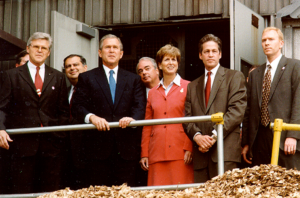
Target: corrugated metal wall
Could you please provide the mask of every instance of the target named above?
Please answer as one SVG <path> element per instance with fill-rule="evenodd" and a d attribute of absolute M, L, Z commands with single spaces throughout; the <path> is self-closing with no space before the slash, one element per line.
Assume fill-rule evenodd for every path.
<path fill-rule="evenodd" d="M 149 22 L 157 22 L 167 20 L 174 18 L 196 17 L 200 15 L 211 14 L 221 14 L 224 18 L 229 17 L 229 8 L 230 0 L 0 0 L 0 28 L 9 33 L 25 41 L 26 41 L 33 32 L 41 31 L 50 33 L 51 15 L 51 10 L 55 10 L 67 16 L 93 26 L 99 26 L 125 24 L 139 24 Z M 292 0 L 238 0 L 250 8 L 262 15 L 273 15 L 281 8 L 291 3 Z M 280 19 L 276 19 L 274 25 L 281 27 Z"/>

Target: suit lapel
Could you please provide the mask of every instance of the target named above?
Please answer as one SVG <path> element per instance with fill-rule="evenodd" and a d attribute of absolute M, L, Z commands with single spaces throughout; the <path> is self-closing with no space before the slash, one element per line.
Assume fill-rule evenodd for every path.
<path fill-rule="evenodd" d="M 45 66 L 45 72 L 44 81 L 42 89 L 42 93 L 41 97 L 43 94 L 43 93 L 50 82 L 53 78 L 54 77 L 53 72 L 50 68 L 51 67 Z"/>
<path fill-rule="evenodd" d="M 223 81 L 225 76 L 225 71 L 223 67 L 221 65 L 217 71 L 216 75 L 214 79 L 213 85 L 211 90 L 209 99 L 206 110 L 205 112 L 207 112 L 204 114 L 207 114 L 209 109 L 212 104 L 212 103 L 214 100 L 219 89 L 219 88 Z"/>
<path fill-rule="evenodd" d="M 27 63 L 25 63 L 27 64 L 21 67 L 20 68 L 19 73 L 21 77 L 22 75 L 22 77 L 28 84 L 33 90 L 36 94 L 36 88 L 33 82 L 33 79 L 31 77 Z"/>
<path fill-rule="evenodd" d="M 95 70 L 95 75 L 92 77 L 96 79 L 95 80 L 99 85 L 103 91 L 106 98 L 108 102 L 112 109 L 113 107 L 113 105 L 112 98 L 108 82 L 107 77 L 103 68 L 103 66 L 101 66 L 97 69 L 99 70 Z"/>
<path fill-rule="evenodd" d="M 260 109 L 261 108 L 262 96 L 262 90 L 264 75 L 266 67 L 266 64 L 262 65 L 262 66 L 257 68 L 256 70 L 258 73 L 257 77 L 255 79 L 254 77 L 254 81 L 256 82 L 256 87 L 259 105 Z"/>
<path fill-rule="evenodd" d="M 282 60 L 280 60 L 276 70 L 275 75 L 271 84 L 271 88 L 270 92 L 269 101 L 270 101 L 274 93 L 279 82 L 281 77 L 285 70 L 286 69 L 284 69 L 287 64 L 287 60 L 283 55 L 281 59 Z"/>
<path fill-rule="evenodd" d="M 205 112 L 206 111 L 205 102 L 204 84 L 205 74 L 203 74 L 199 79 L 198 83 L 196 87 L 197 96 L 199 101 L 200 106 L 202 110 L 202 112 Z"/>

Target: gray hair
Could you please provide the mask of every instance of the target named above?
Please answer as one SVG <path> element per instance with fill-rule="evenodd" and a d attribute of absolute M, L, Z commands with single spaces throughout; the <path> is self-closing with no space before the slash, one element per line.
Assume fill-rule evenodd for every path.
<path fill-rule="evenodd" d="M 151 62 L 155 70 L 156 68 L 157 70 L 157 65 L 156 61 L 152 58 L 148 57 L 144 57 L 140 58 L 138 63 L 136 67 L 136 72 L 138 75 L 138 67 L 139 63 L 143 60 L 147 60 Z"/>
<path fill-rule="evenodd" d="M 99 44 L 99 49 L 102 50 L 104 40 L 108 38 L 115 38 L 119 41 L 120 49 L 122 52 L 123 50 L 123 45 L 120 38 L 112 34 L 108 34 L 104 36 L 103 36 L 100 41 Z"/>
<path fill-rule="evenodd" d="M 28 48 L 30 46 L 32 41 L 35 40 L 40 39 L 44 39 L 48 41 L 49 43 L 49 49 L 51 49 L 52 45 L 52 40 L 51 36 L 47 33 L 41 32 L 35 32 L 28 40 L 27 44 Z"/>

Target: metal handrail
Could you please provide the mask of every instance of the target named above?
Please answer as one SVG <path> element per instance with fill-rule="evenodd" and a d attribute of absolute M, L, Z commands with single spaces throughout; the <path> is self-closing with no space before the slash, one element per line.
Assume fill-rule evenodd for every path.
<path fill-rule="evenodd" d="M 184 117 L 172 118 L 160 119 L 142 120 L 132 121 L 127 127 L 148 126 L 152 125 L 173 124 L 187 123 L 198 122 L 215 122 L 217 125 L 217 129 L 218 135 L 217 139 L 218 155 L 218 174 L 224 174 L 224 158 L 223 135 L 223 127 L 224 123 L 223 118 L 223 113 L 216 113 L 216 114 L 204 116 L 196 116 Z M 16 129 L 8 129 L 5 131 L 9 134 L 22 134 L 37 133 L 54 132 L 63 131 L 82 130 L 97 129 L 93 124 L 79 124 L 77 125 L 68 125 L 60 126 L 40 127 L 26 128 Z M 131 187 L 132 190 L 140 191 L 145 190 L 182 190 L 188 188 L 197 187 L 202 183 L 194 183 L 192 184 L 169 185 L 155 186 L 135 187 Z M 0 195 L 0 198 L 34 198 L 49 193 L 43 192 L 45 193 L 16 194 L 12 194 Z M 108 122 L 110 128 L 115 128 L 119 127 L 119 122 Z"/>
<path fill-rule="evenodd" d="M 8 129 L 5 131 L 9 134 L 21 134 L 34 133 L 55 132 L 67 131 L 78 130 L 83 130 L 96 129 L 95 125 L 91 124 L 77 124 L 75 125 L 51 126 L 45 127 L 43 127 L 23 128 L 17 129 Z M 207 115 L 209 116 L 197 116 L 185 117 L 171 118 L 161 119 L 141 120 L 133 121 L 127 126 L 130 127 L 145 126 L 154 125 L 169 124 L 188 123 L 190 122 L 211 121 L 212 115 Z M 115 128 L 119 127 L 119 122 L 110 122 L 108 123 L 110 128 Z"/>

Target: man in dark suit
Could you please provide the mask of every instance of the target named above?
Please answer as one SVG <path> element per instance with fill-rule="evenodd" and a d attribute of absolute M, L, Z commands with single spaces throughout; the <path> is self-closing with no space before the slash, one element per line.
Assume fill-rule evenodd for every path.
<path fill-rule="evenodd" d="M 103 65 L 97 68 L 79 75 L 77 86 L 77 90 L 73 97 L 72 114 L 77 120 L 94 124 L 99 131 L 94 130 L 84 133 L 83 141 L 88 143 L 85 147 L 85 155 L 87 164 L 89 168 L 86 174 L 91 185 L 120 185 L 126 182 L 130 186 L 135 186 L 135 174 L 140 156 L 141 131 L 136 128 L 126 128 L 131 121 L 144 119 L 146 102 L 145 97 L 145 91 L 142 84 L 140 76 L 126 71 L 119 67 L 119 61 L 123 55 L 123 47 L 120 39 L 112 34 L 104 36 L 100 41 L 99 46 L 99 55 L 102 59 Z M 114 129 L 110 129 L 107 122 L 119 121 L 120 128 Z"/>
<path fill-rule="evenodd" d="M 11 162 L 12 192 L 17 193 L 48 192 L 60 189 L 60 181 L 62 166 L 63 149 L 65 142 L 65 133 L 62 132 L 48 133 L 13 135 L 9 136 L 6 132 L 6 129 L 35 127 L 48 126 L 55 126 L 69 123 L 69 108 L 67 98 L 67 88 L 64 74 L 56 70 L 45 65 L 45 61 L 50 54 L 52 42 L 50 35 L 46 33 L 36 32 L 29 39 L 27 43 L 27 50 L 29 54 L 29 61 L 24 65 L 11 70 L 6 71 L 4 77 L 4 84 L 0 92 L 0 147 L 10 150 Z"/>
<path fill-rule="evenodd" d="M 269 125 L 277 118 L 283 119 L 283 122 L 296 124 L 300 124 L 300 61 L 287 58 L 281 54 L 281 50 L 284 44 L 283 35 L 280 29 L 273 27 L 268 27 L 263 31 L 262 38 L 262 47 L 267 58 L 267 62 L 250 73 L 247 92 L 247 99 L 248 103 L 243 123 L 242 144 L 243 149 L 242 154 L 245 161 L 253 165 L 268 164 L 271 162 L 271 158 L 273 138 L 273 133 Z M 300 169 L 300 133 L 296 131 L 283 131 L 281 135 L 279 159 L 278 164 L 289 169 L 292 168 Z"/>
<path fill-rule="evenodd" d="M 68 163 L 68 167 L 65 172 L 66 177 L 64 180 L 67 186 L 71 187 L 71 189 L 79 189 L 87 186 L 87 184 L 83 183 L 83 176 L 86 174 L 85 171 L 86 166 L 83 160 L 83 153 L 84 147 L 82 143 L 82 139 L 83 133 L 82 131 L 71 131 L 69 135 L 69 141 L 67 142 L 68 148 L 67 152 L 69 157 L 67 159 Z M 70 107 L 71 109 L 72 103 L 72 98 L 73 94 L 76 90 L 76 86 L 78 79 L 79 74 L 87 71 L 87 65 L 86 60 L 83 56 L 76 54 L 71 54 L 65 58 L 63 62 L 64 62 L 64 71 L 68 79 L 71 84 L 68 88 L 68 96 Z M 80 122 L 72 117 L 71 112 L 70 113 L 70 124 L 83 124 L 83 121 Z"/>
<path fill-rule="evenodd" d="M 240 161 L 240 155 L 241 151 L 240 142 L 240 130 L 239 126 L 242 121 L 246 105 L 246 96 L 245 77 L 241 72 L 225 68 L 219 65 L 219 61 L 221 57 L 221 52 L 222 44 L 220 39 L 212 34 L 208 34 L 201 39 L 199 43 L 199 58 L 203 61 L 205 68 L 205 74 L 195 80 L 188 85 L 185 107 L 186 116 L 194 116 L 211 115 L 220 112 L 224 112 L 224 129 L 223 133 L 224 149 L 224 169 L 225 171 L 237 168 Z M 193 159 L 194 165 L 194 180 L 198 183 L 204 182 L 218 175 L 217 165 L 218 161 L 217 144 L 215 144 L 211 136 L 213 131 L 216 132 L 214 124 L 210 122 L 199 122 L 184 124 L 185 131 L 189 137 L 194 143 Z"/>

